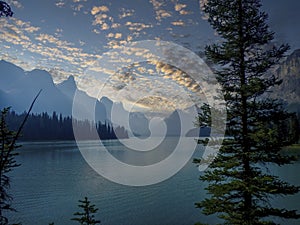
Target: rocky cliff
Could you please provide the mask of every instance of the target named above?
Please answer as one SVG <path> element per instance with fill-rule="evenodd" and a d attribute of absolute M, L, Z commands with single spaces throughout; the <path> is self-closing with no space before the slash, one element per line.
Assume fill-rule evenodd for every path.
<path fill-rule="evenodd" d="M 278 67 L 275 71 L 275 75 L 282 79 L 282 84 L 279 86 L 274 88 L 272 95 L 272 97 L 282 99 L 286 101 L 290 104 L 299 104 L 300 106 L 300 49 L 296 50 L 283 61 Z"/>

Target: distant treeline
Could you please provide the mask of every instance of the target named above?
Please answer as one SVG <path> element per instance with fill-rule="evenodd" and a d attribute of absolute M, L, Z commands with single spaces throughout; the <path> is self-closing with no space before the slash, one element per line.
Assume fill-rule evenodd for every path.
<path fill-rule="evenodd" d="M 46 112 L 39 114 L 30 114 L 22 132 L 21 140 L 25 141 L 30 140 L 75 140 L 73 129 L 73 125 L 77 132 L 76 138 L 82 140 L 94 140 L 99 138 L 105 140 L 103 139 L 107 139 L 128 138 L 128 134 L 126 130 L 122 127 L 114 127 L 108 123 L 104 123 L 99 122 L 95 124 L 88 120 L 82 121 L 76 120 L 72 121 L 72 117 L 68 116 L 65 117 L 60 114 L 59 115 L 54 111 L 51 116 Z M 17 130 L 27 113 L 18 114 L 11 110 L 7 115 L 6 119 L 8 125 L 11 130 Z"/>

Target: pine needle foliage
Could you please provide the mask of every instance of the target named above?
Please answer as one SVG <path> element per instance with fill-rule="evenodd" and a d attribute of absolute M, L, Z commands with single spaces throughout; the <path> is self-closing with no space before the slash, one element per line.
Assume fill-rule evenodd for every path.
<path fill-rule="evenodd" d="M 280 196 L 293 195 L 299 192 L 299 188 L 284 181 L 267 169 L 271 165 L 280 166 L 294 162 L 295 157 L 281 154 L 282 147 L 290 144 L 290 139 L 282 135 L 286 122 L 291 116 L 279 101 L 267 98 L 265 93 L 282 82 L 272 73 L 272 69 L 284 56 L 289 47 L 285 44 L 277 46 L 273 43 L 274 35 L 270 30 L 267 24 L 267 14 L 261 11 L 261 0 L 208 0 L 204 6 L 204 11 L 207 15 L 208 21 L 220 38 L 220 42 L 206 47 L 206 56 L 215 66 L 215 71 L 218 81 L 222 87 L 227 109 L 227 126 L 226 135 L 231 137 L 225 139 L 217 157 L 212 163 L 207 171 L 199 178 L 203 181 L 208 183 L 207 189 L 208 197 L 195 205 L 206 215 L 215 214 L 224 222 L 220 224 L 243 225 L 265 225 L 278 224 L 276 217 L 287 219 L 299 219 L 300 215 L 294 210 L 273 207 L 270 200 L 274 197 Z"/>

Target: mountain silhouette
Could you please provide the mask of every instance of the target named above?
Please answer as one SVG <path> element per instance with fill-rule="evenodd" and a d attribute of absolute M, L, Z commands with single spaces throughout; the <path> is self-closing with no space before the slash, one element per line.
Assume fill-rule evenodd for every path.
<path fill-rule="evenodd" d="M 121 126 L 125 128 L 130 136 L 142 136 L 146 137 L 150 135 L 149 126 L 149 120 L 142 112 L 128 112 L 121 102 L 114 102 L 105 95 L 99 100 L 88 95 L 83 91 L 79 90 L 74 77 L 70 76 L 65 80 L 59 84 L 55 84 L 50 73 L 46 71 L 37 69 L 30 71 L 25 71 L 12 63 L 0 60 L 0 108 L 11 106 L 16 113 L 21 113 L 27 110 L 36 94 L 42 89 L 42 92 L 35 104 L 32 113 L 41 113 L 46 112 L 51 114 L 55 112 L 64 116 L 68 116 L 72 115 L 73 100 L 75 93 L 79 106 L 76 108 L 81 112 L 78 112 L 86 117 L 91 118 L 95 117 L 95 119 L 103 123 L 110 123 L 116 126 Z M 282 99 L 288 103 L 292 111 L 300 111 L 300 50 L 296 50 L 271 72 L 283 80 L 282 85 L 274 88 L 270 96 L 275 98 Z M 182 110 L 177 109 L 162 121 L 167 125 L 167 136 L 176 136 L 182 134 L 182 132 L 188 136 L 195 136 L 200 130 L 194 129 L 193 121 L 196 119 L 190 109 Z"/>
<path fill-rule="evenodd" d="M 86 94 L 85 92 L 78 89 L 75 80 L 73 76 L 69 76 L 68 79 L 58 84 L 54 84 L 51 74 L 46 71 L 37 69 L 30 71 L 25 71 L 21 68 L 11 63 L 1 60 L 0 63 L 0 106 L 1 108 L 10 106 L 16 113 L 21 113 L 27 110 L 33 99 L 41 88 L 42 92 L 35 104 L 32 113 L 41 113 L 46 112 L 50 114 L 55 112 L 64 116 L 71 116 L 74 96 L 76 93 L 76 97 L 79 111 L 78 114 L 85 116 L 82 119 L 95 117 L 95 120 L 104 123 L 114 123 L 115 126 L 119 126 L 122 121 L 123 125 L 125 120 L 133 127 L 133 132 L 131 134 L 143 135 L 147 134 L 148 126 L 148 120 L 143 114 L 134 112 L 130 113 L 125 110 L 122 103 L 116 103 L 112 101 L 107 97 L 103 96 L 100 101 Z M 115 119 L 112 119 L 111 111 L 114 109 L 114 113 Z M 127 125 L 126 129 L 131 129 L 131 127 Z"/>

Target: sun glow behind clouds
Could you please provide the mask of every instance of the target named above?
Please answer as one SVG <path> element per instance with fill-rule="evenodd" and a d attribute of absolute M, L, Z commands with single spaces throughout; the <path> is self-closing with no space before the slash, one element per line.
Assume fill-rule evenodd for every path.
<path fill-rule="evenodd" d="M 190 98 L 195 94 L 194 86 L 184 83 L 178 74 L 183 74 L 183 72 L 173 67 L 169 66 L 177 76 L 167 76 L 163 69 L 157 66 L 157 64 L 162 65 L 158 62 L 145 62 L 143 63 L 133 64 L 116 72 L 112 70 L 101 68 L 91 67 L 79 83 L 81 84 L 81 88 L 88 91 L 91 96 L 97 96 L 100 100 L 103 95 L 109 96 L 113 100 L 119 102 L 123 102 L 126 109 L 135 111 L 152 112 L 158 112 L 162 114 L 169 113 L 179 108 L 187 108 L 191 106 Z M 189 77 L 188 82 L 194 82 Z M 201 88 L 197 85 L 198 90 Z M 90 80 L 86 80 L 88 76 Z"/>
<path fill-rule="evenodd" d="M 206 101 L 207 96 L 212 97 L 215 93 L 215 83 L 211 82 L 212 73 L 203 60 L 194 53 L 187 49 L 169 42 L 155 41 L 142 41 L 126 45 L 118 49 L 112 50 L 103 55 L 102 58 L 86 70 L 80 83 L 82 89 L 87 90 L 90 95 L 96 96 L 100 99 L 104 96 L 109 96 L 112 100 L 123 102 L 127 108 L 131 110 L 136 109 L 139 111 L 148 112 L 170 113 L 176 109 L 184 109 L 195 105 L 199 105 Z"/>

